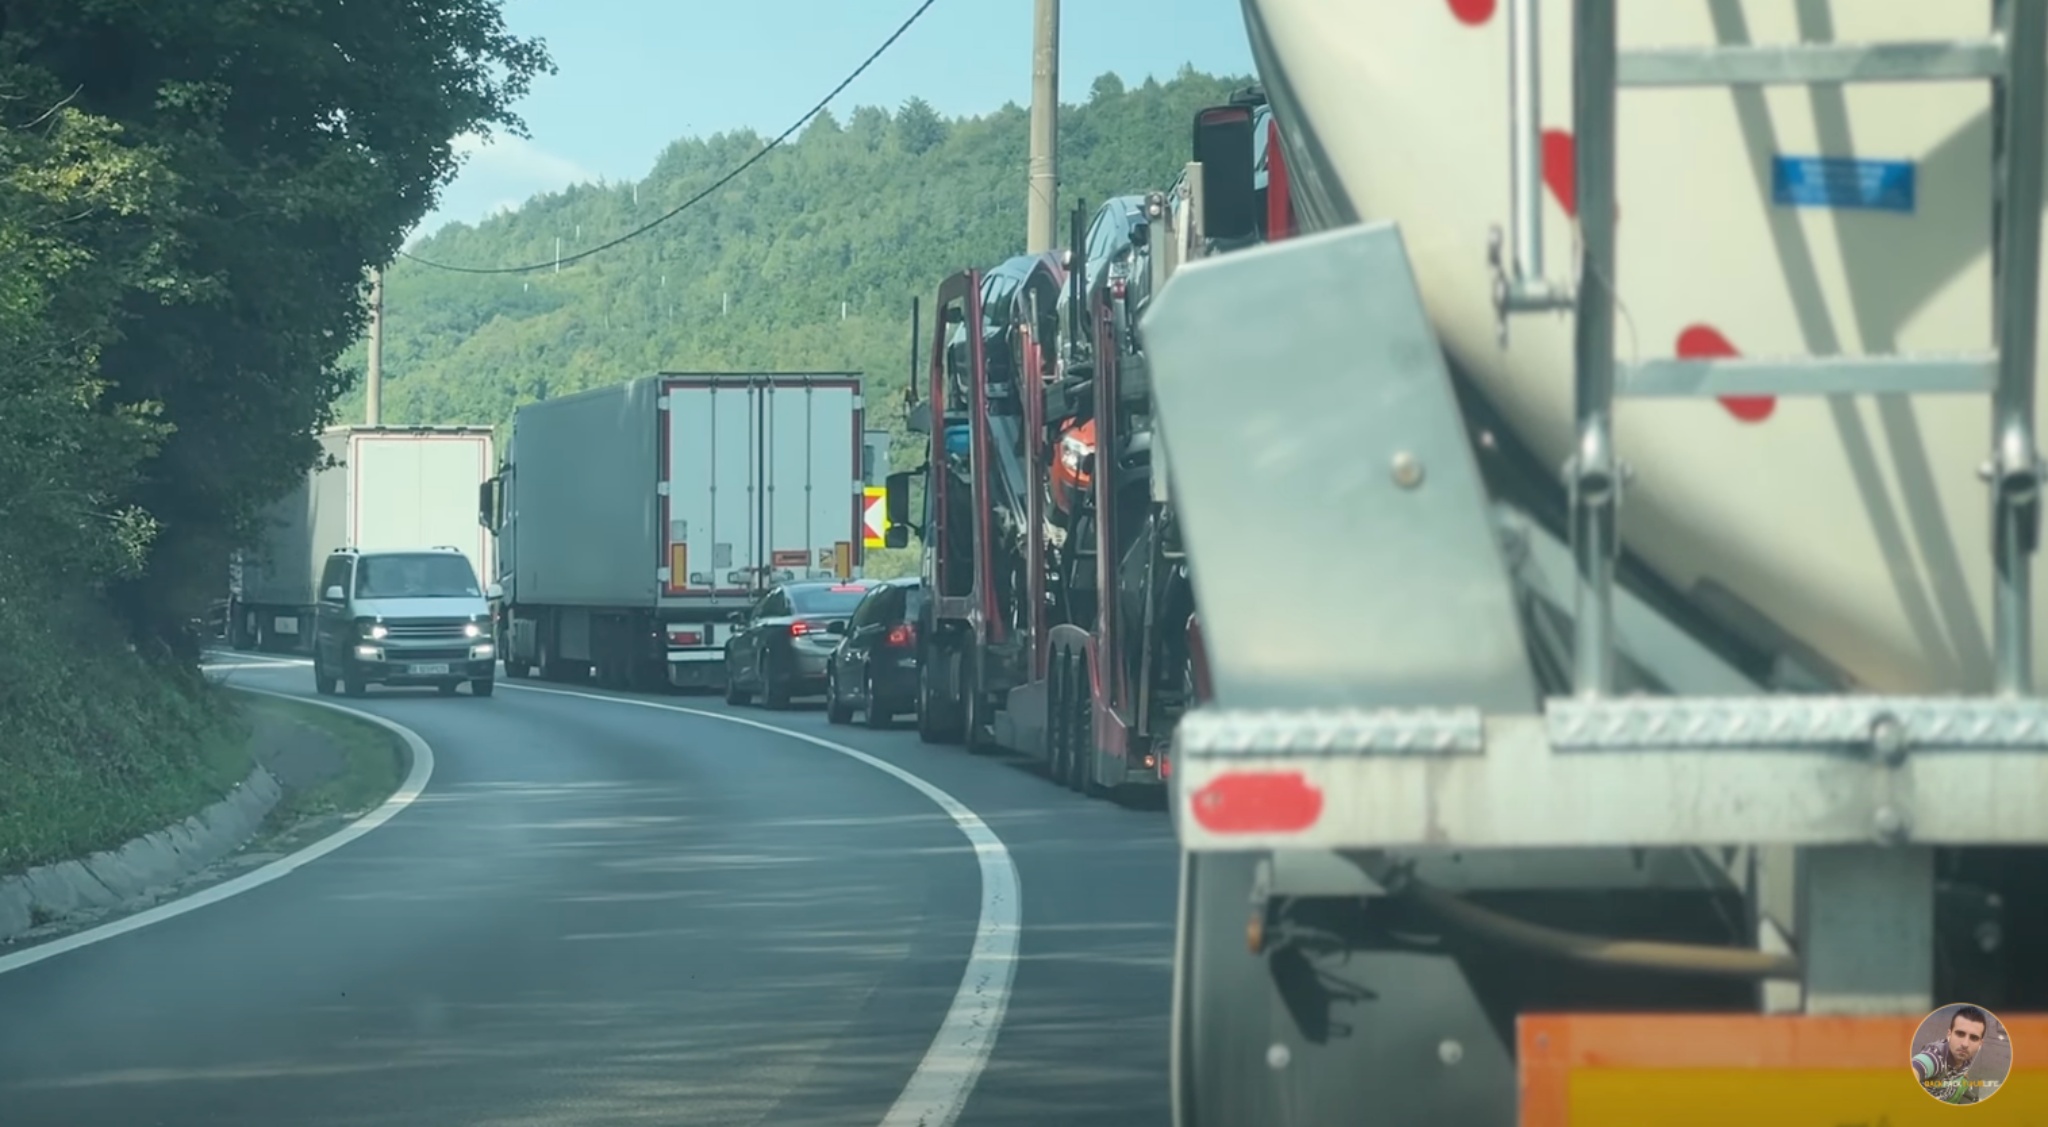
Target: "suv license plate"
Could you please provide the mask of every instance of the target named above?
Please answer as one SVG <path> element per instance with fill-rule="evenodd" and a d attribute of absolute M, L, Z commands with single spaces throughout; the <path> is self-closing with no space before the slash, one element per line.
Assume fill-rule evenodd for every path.
<path fill-rule="evenodd" d="M 444 662 L 434 664 L 413 664 L 409 666 L 409 673 L 414 676 L 447 675 L 450 671 L 450 666 Z"/>

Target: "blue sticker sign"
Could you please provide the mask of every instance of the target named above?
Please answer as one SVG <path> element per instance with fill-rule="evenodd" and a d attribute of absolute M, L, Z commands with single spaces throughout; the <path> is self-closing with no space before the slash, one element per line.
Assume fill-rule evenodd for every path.
<path fill-rule="evenodd" d="M 1777 156 L 1772 159 L 1773 201 L 1780 206 L 1875 210 L 1912 213 L 1916 205 L 1916 167 L 1913 162 L 1868 160 L 1854 158 Z"/>

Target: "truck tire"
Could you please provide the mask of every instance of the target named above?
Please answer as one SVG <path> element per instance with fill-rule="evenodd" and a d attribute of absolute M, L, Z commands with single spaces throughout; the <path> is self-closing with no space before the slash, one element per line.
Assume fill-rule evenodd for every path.
<path fill-rule="evenodd" d="M 227 613 L 227 632 L 230 648 L 239 652 L 246 652 L 253 648 L 255 640 L 248 624 L 248 609 L 237 601 L 230 601 Z"/>
<path fill-rule="evenodd" d="M 918 734 L 923 743 L 935 745 L 957 743 L 959 739 L 957 716 L 951 701 L 942 698 L 932 685 L 931 662 L 935 659 L 943 659 L 944 654 L 929 654 L 919 663 L 918 686 Z"/>

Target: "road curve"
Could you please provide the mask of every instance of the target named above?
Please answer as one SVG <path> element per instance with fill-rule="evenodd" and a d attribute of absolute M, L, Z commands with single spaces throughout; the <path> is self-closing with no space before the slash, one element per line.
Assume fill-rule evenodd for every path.
<path fill-rule="evenodd" d="M 911 735 L 828 728 L 818 714 L 773 714 L 681 699 L 537 691 L 507 682 L 492 701 L 387 691 L 350 703 L 414 729 L 434 748 L 435 772 L 423 795 L 385 825 L 266 886 L 0 975 L 0 1104 L 7 1124 L 552 1124 L 941 1122 L 971 1083 L 961 1124 L 1163 1123 L 1173 852 L 1164 818 L 1084 801 L 1003 763 L 920 746 Z M 1029 891 L 1015 962 L 983 879 L 999 835 Z M 246 669 L 237 682 L 300 693 L 311 689 L 304 669 Z M 859 749 L 871 761 L 714 715 L 727 713 Z"/>

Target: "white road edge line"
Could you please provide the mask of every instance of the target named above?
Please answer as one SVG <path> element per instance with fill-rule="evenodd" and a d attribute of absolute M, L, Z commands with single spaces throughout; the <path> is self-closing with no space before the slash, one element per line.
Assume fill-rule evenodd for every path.
<path fill-rule="evenodd" d="M 499 687 L 522 692 L 571 697 L 691 715 L 762 730 L 833 751 L 898 779 L 938 805 L 973 846 L 980 871 L 982 894 L 976 933 L 960 986 L 939 1029 L 907 1085 L 882 1120 L 879 1127 L 950 1127 L 959 1117 L 994 1050 L 1014 980 L 1022 921 L 1021 883 L 1014 861 L 998 835 L 965 804 L 923 778 L 870 754 L 821 737 L 740 716 L 659 702 L 580 691 L 501 683 Z"/>
<path fill-rule="evenodd" d="M 424 790 L 434 770 L 434 758 L 429 744 L 414 730 L 375 714 L 322 700 L 247 686 L 234 686 L 241 690 L 328 708 L 377 725 L 403 738 L 411 752 L 411 769 L 397 791 L 372 811 L 336 832 L 263 867 L 191 895 L 152 907 L 147 910 L 0 958 L 0 974 L 18 970 L 65 953 L 180 916 L 278 880 L 378 828 L 409 806 Z"/>

